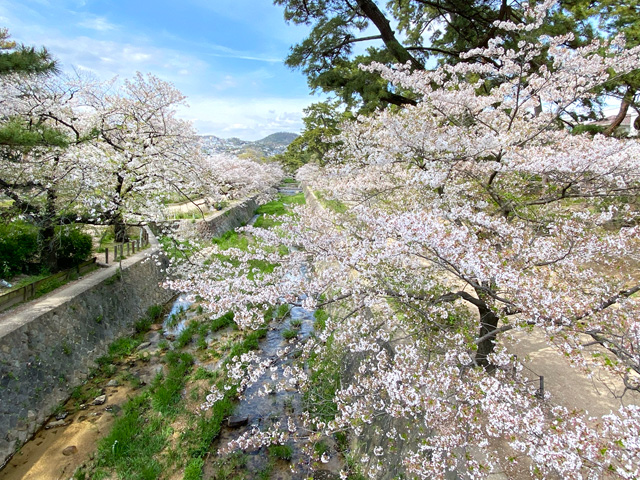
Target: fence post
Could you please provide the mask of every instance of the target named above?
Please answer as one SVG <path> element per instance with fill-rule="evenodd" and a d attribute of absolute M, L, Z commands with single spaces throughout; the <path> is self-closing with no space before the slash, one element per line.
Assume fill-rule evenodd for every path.
<path fill-rule="evenodd" d="M 134 239 L 131 243 L 132 249 L 132 253 L 135 254 L 136 252 L 136 242 Z"/>
<path fill-rule="evenodd" d="M 534 395 L 541 399 L 544 399 L 544 376 L 539 376 L 539 388 Z"/>

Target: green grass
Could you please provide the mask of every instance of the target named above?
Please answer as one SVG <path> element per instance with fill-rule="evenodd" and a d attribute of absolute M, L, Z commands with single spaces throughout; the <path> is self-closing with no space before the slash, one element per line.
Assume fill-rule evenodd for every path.
<path fill-rule="evenodd" d="M 258 228 L 269 228 L 282 224 L 274 217 L 291 214 L 286 206 L 295 205 L 301 205 L 305 203 L 304 194 L 300 193 L 299 194 L 287 196 L 281 194 L 278 199 L 265 204 L 258 208 L 255 213 L 259 215 L 259 218 L 255 221 L 254 226 Z M 264 217 L 266 216 L 274 216 L 272 217 Z"/>
<path fill-rule="evenodd" d="M 178 212 L 170 214 L 168 215 L 173 219 L 178 220 L 191 219 L 193 220 L 198 219 L 202 219 L 203 215 L 201 214 L 200 210 L 194 209 L 196 210 L 192 210 L 184 212 Z"/>
<path fill-rule="evenodd" d="M 294 338 L 297 337 L 298 333 L 298 330 L 294 329 L 287 329 L 283 331 L 282 335 L 284 339 L 289 340 Z"/>
<path fill-rule="evenodd" d="M 262 215 L 283 215 L 287 213 L 287 211 L 282 200 L 275 200 L 262 205 L 256 209 L 255 214 Z"/>
<path fill-rule="evenodd" d="M 145 316 L 137 320 L 134 324 L 134 326 L 136 333 L 143 333 L 148 331 L 152 324 L 156 322 L 161 319 L 164 310 L 164 306 L 156 304 L 151 306 L 148 308 Z"/>
<path fill-rule="evenodd" d="M 317 309 L 314 313 L 314 326 L 315 330 L 320 331 L 324 330 L 326 327 L 326 321 L 329 317 L 328 313 L 324 310 L 320 309 Z"/>
<path fill-rule="evenodd" d="M 233 320 L 234 316 L 233 312 L 229 312 L 210 321 L 193 321 L 179 334 L 174 343 L 177 348 L 182 348 L 191 342 L 195 334 L 198 334 L 201 341 L 199 347 L 204 348 L 207 344 L 202 344 L 206 336 L 228 326 L 233 326 L 237 329 L 237 326 Z"/>
<path fill-rule="evenodd" d="M 326 208 L 333 211 L 337 213 L 344 213 L 349 209 L 345 204 L 338 200 L 328 199 L 325 197 L 323 193 L 319 191 L 315 191 L 314 193 L 319 202 Z"/>
<path fill-rule="evenodd" d="M 124 357 L 132 354 L 135 350 L 142 342 L 142 336 L 137 336 L 135 337 L 123 337 L 114 341 L 113 343 L 109 345 L 108 352 L 112 359 Z"/>
<path fill-rule="evenodd" d="M 182 390 L 188 373 L 189 373 L 193 364 L 193 357 L 187 353 L 181 353 L 174 351 L 168 351 L 165 357 L 165 361 L 169 367 L 169 372 L 165 380 L 159 377 L 154 382 L 151 389 L 152 403 L 154 410 L 164 415 L 167 415 L 176 413 L 177 405 L 181 399 Z"/>
<path fill-rule="evenodd" d="M 291 308 L 289 304 L 281 304 L 278 308 L 274 314 L 274 318 L 277 319 L 281 319 L 288 315 L 289 311 L 290 312 Z"/>
<path fill-rule="evenodd" d="M 340 378 L 342 353 L 335 348 L 330 338 L 327 344 L 328 351 L 321 356 L 313 352 L 311 354 L 308 361 L 309 375 L 309 387 L 304 393 L 303 398 L 303 402 L 306 408 L 314 415 L 325 421 L 329 421 L 334 419 L 337 412 L 337 406 L 333 400 L 337 391 L 340 387 Z"/>
<path fill-rule="evenodd" d="M 201 367 L 198 367 L 194 373 L 193 372 L 192 378 L 194 381 L 201 380 L 209 379 L 210 380 L 214 380 L 218 378 L 219 374 Z"/>
<path fill-rule="evenodd" d="M 163 236 L 158 239 L 161 246 L 166 255 L 173 260 L 177 260 L 178 261 L 189 257 L 199 248 L 188 240 L 180 241 L 168 236 Z"/>
<path fill-rule="evenodd" d="M 259 340 L 265 337 L 267 333 L 267 328 L 262 328 L 249 333 L 248 333 L 242 341 L 234 344 L 229 351 L 228 358 L 225 362 L 226 365 L 234 356 L 239 356 L 252 350 L 257 350 L 259 347 Z"/>
<path fill-rule="evenodd" d="M 228 326 L 233 326 L 237 328 L 237 326 L 234 321 L 234 312 L 227 312 L 227 313 L 217 318 L 210 321 L 208 327 L 210 332 L 215 332 L 219 330 Z"/>
<path fill-rule="evenodd" d="M 167 352 L 165 360 L 170 369 L 167 378 L 157 377 L 150 389 L 128 401 L 124 406 L 122 415 L 116 419 L 110 433 L 99 442 L 96 466 L 115 471 L 119 478 L 147 480 L 156 479 L 166 470 L 157 456 L 165 447 L 172 432 L 170 425 L 172 419 L 179 410 L 182 390 L 194 360 L 188 353 Z"/>
<path fill-rule="evenodd" d="M 7 289 L 3 288 L 0 293 L 7 293 L 12 291 L 17 290 L 25 286 L 38 281 L 46 278 L 51 275 L 48 271 L 35 275 L 31 275 L 21 278 L 17 281 L 10 280 L 12 287 Z"/>
<path fill-rule="evenodd" d="M 282 195 L 280 198 L 283 204 L 286 205 L 304 205 L 306 202 L 304 195 L 305 194 L 301 192 L 294 195 Z"/>
<path fill-rule="evenodd" d="M 151 396 L 146 392 L 128 401 L 124 406 L 122 416 L 116 419 L 110 433 L 99 442 L 97 466 L 115 470 L 120 478 L 135 480 L 148 480 L 157 479 L 162 472 L 163 468 L 156 456 L 165 446 L 171 431 L 160 416 L 151 411 Z"/>
<path fill-rule="evenodd" d="M 35 299 L 40 297 L 64 285 L 71 280 L 64 280 L 61 278 L 51 278 L 50 280 L 46 280 L 38 286 L 33 297 Z"/>
<path fill-rule="evenodd" d="M 187 465 L 185 469 L 183 480 L 202 480 L 202 469 L 204 465 L 204 460 L 201 458 L 193 458 Z"/>
<path fill-rule="evenodd" d="M 263 215 L 259 216 L 254 223 L 254 227 L 259 228 L 268 229 L 282 224 L 283 223 L 271 217 L 266 217 Z"/>
<path fill-rule="evenodd" d="M 292 458 L 293 454 L 293 450 L 291 446 L 287 445 L 271 445 L 269 448 L 269 454 L 277 458 L 288 461 Z"/>
<path fill-rule="evenodd" d="M 215 480 L 244 480 L 248 477 L 241 471 L 245 469 L 247 462 L 247 456 L 241 452 L 235 452 L 225 456 L 216 460 L 215 463 L 215 467 L 212 479 Z"/>
<path fill-rule="evenodd" d="M 233 231 L 229 231 L 219 237 L 212 239 L 212 243 L 218 246 L 222 250 L 227 250 L 230 248 L 234 248 L 239 249 L 243 251 L 247 251 L 249 244 L 249 240 L 246 236 L 242 235 L 237 232 Z"/>

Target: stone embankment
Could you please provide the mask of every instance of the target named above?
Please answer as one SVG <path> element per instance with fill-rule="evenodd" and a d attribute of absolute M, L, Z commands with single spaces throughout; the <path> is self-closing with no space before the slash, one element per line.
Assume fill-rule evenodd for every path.
<path fill-rule="evenodd" d="M 143 316 L 149 306 L 167 302 L 174 294 L 158 286 L 163 277 L 162 268 L 166 266 L 166 259 L 160 256 L 156 259 L 148 259 L 149 251 L 145 251 L 97 272 L 39 299 L 0 316 L 0 466 L 23 444 L 70 394 L 72 389 L 84 381 L 97 358 L 106 353 L 109 343 L 131 330 L 135 321 Z"/>
<path fill-rule="evenodd" d="M 151 237 L 152 248 L 136 254 L 116 264 L 100 270 L 41 298 L 0 315 L 0 467 L 4 464 L 25 441 L 29 439 L 62 402 L 68 398 L 74 388 L 86 379 L 97 358 L 105 354 L 111 341 L 132 331 L 135 321 L 143 317 L 149 306 L 167 303 L 174 294 L 160 286 L 168 262 L 164 256 L 158 254 L 157 240 Z M 194 225 L 203 236 L 209 238 L 220 235 L 249 221 L 264 195 L 257 195 L 238 203 Z"/>

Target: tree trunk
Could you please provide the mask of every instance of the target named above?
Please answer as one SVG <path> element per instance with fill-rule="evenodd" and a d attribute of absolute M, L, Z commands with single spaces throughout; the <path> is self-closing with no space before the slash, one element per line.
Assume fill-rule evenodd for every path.
<path fill-rule="evenodd" d="M 112 223 L 114 230 L 114 235 L 116 243 L 122 243 L 128 241 L 127 230 L 127 226 L 125 223 L 121 212 L 118 211 L 114 216 L 111 223 Z"/>
<path fill-rule="evenodd" d="M 378 30 L 386 47 L 399 63 L 403 63 L 410 62 L 413 70 L 423 70 L 424 66 L 397 40 L 388 20 L 384 14 L 372 0 L 357 0 L 358 7 L 361 9 L 365 16 L 371 20 Z"/>
<path fill-rule="evenodd" d="M 499 321 L 499 317 L 487 306 L 485 302 L 481 301 L 476 304 L 479 312 L 481 325 L 479 331 L 478 338 L 486 338 L 478 344 L 475 360 L 476 364 L 488 370 L 492 369 L 487 357 L 495 350 L 496 339 L 495 335 L 488 335 L 496 331 Z M 481 299 L 481 292 L 476 291 Z"/>
<path fill-rule="evenodd" d="M 118 173 L 117 178 L 114 200 L 117 206 L 111 217 L 111 224 L 114 228 L 115 241 L 119 243 L 125 242 L 127 240 L 126 225 L 124 221 L 121 204 L 124 187 L 124 177 Z"/>
<path fill-rule="evenodd" d="M 625 118 L 628 112 L 629 107 L 631 102 L 631 89 L 632 88 L 628 87 L 624 97 L 621 102 L 620 108 L 618 113 L 612 123 L 604 132 L 604 136 L 610 136 L 614 134 L 617 128 L 621 125 Z"/>
<path fill-rule="evenodd" d="M 58 266 L 57 251 L 58 245 L 55 234 L 56 202 L 57 196 L 55 190 L 49 189 L 47 192 L 47 200 L 45 214 L 41 224 L 41 230 L 42 246 L 40 255 L 42 264 L 52 273 L 58 270 Z"/>

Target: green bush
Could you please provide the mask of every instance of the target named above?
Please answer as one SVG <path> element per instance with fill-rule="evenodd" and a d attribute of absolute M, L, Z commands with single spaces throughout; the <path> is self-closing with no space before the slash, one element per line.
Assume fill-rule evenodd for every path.
<path fill-rule="evenodd" d="M 92 239 L 90 235 L 82 232 L 80 228 L 74 225 L 65 225 L 56 228 L 56 237 L 58 240 L 58 247 L 56 253 L 56 257 L 58 261 L 58 266 L 63 269 L 70 268 L 75 266 L 81 263 L 88 258 L 91 253 L 92 247 Z"/>
<path fill-rule="evenodd" d="M 288 461 L 292 459 L 293 453 L 293 448 L 288 445 L 271 445 L 269 448 L 269 453 L 273 456 L 280 459 Z"/>
<path fill-rule="evenodd" d="M 9 277 L 16 273 L 20 273 L 27 264 L 33 260 L 38 251 L 38 231 L 36 227 L 25 222 L 19 221 L 6 224 L 0 224 L 0 275 L 3 277 Z"/>
<path fill-rule="evenodd" d="M 571 132 L 574 135 L 579 135 L 585 133 L 592 135 L 598 134 L 599 133 L 603 133 L 605 130 L 605 126 L 590 124 L 582 124 L 574 126 Z"/>

